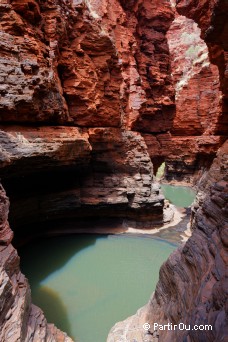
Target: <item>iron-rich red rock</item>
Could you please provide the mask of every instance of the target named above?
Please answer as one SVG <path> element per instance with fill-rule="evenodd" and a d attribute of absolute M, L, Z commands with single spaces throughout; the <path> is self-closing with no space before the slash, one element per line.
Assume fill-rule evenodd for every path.
<path fill-rule="evenodd" d="M 227 133 L 228 123 L 227 115 L 228 109 L 227 98 L 228 100 L 228 77 L 227 73 L 228 57 L 227 50 L 228 52 L 228 36 L 227 17 L 228 5 L 226 0 L 213 1 L 215 0 L 202 1 L 197 3 L 190 1 L 185 1 L 179 0 L 177 3 L 177 9 L 180 14 L 184 15 L 198 23 L 201 30 L 202 37 L 207 44 L 211 61 L 218 66 L 219 70 L 221 90 L 223 94 L 222 113 L 217 126 L 217 133 Z"/>
<path fill-rule="evenodd" d="M 204 172 L 199 182 L 199 191 L 196 202 L 194 203 L 191 222 L 193 233 L 187 243 L 172 254 L 160 270 L 160 277 L 154 295 L 146 306 L 138 311 L 136 315 L 114 326 L 110 333 L 108 341 L 112 342 L 122 338 L 123 334 L 125 339 L 130 340 L 135 338 L 139 341 L 199 341 L 218 342 L 226 340 L 228 335 L 227 297 L 227 267 L 228 263 L 227 240 L 228 217 L 227 213 L 228 175 L 227 171 L 228 161 L 228 142 L 226 141 L 219 150 L 208 172 Z M 227 1 L 203 1 L 199 2 L 179 0 L 177 8 L 179 12 L 195 20 L 199 25 L 202 31 L 202 37 L 207 43 L 210 53 L 210 59 L 218 65 L 220 73 L 220 83 L 223 94 L 222 114 L 219 118 L 215 133 L 227 132 L 226 128 L 227 118 L 226 112 L 227 90 L 226 76 L 224 72 L 226 66 L 227 44 L 227 27 L 226 23 L 228 12 Z M 155 329 L 154 322 L 162 325 L 170 323 L 174 324 L 185 323 L 188 329 Z M 194 325 L 211 325 L 213 329 L 194 329 Z M 151 327 L 148 332 L 141 328 L 146 321 Z M 161 148 L 158 140 L 152 143 L 157 148 Z M 215 49 L 218 53 L 216 56 Z"/>
<path fill-rule="evenodd" d="M 225 317 L 225 277 L 227 234 L 223 226 L 226 222 L 225 160 L 227 125 L 227 4 L 226 0 L 177 1 L 178 15 L 167 0 L 91 0 L 87 1 L 33 0 L 3 0 L 0 5 L 0 142 L 0 175 L 11 201 L 11 223 L 22 234 L 22 225 L 50 222 L 100 217 L 122 219 L 121 223 L 130 224 L 137 220 L 149 226 L 163 223 L 163 200 L 153 175 L 162 161 L 166 161 L 166 178 L 190 181 L 202 177 L 199 197 L 192 214 L 193 235 L 184 248 L 176 252 L 163 267 L 153 302 L 139 313 L 151 323 L 155 317 L 165 323 L 168 319 L 199 320 L 203 317 L 216 326 L 214 333 L 203 336 L 206 341 L 221 340 L 227 331 L 221 320 Z M 0 340 L 10 342 L 9 333 L 15 341 L 70 341 L 58 329 L 47 324 L 41 311 L 30 304 L 29 287 L 19 268 L 19 259 L 11 244 L 12 234 L 7 221 L 8 201 L 2 188 L 0 196 L 0 230 L 1 276 L 3 287 L 0 320 Z M 163 333 L 162 341 L 186 338 L 182 335 L 172 335 Z M 196 24 L 178 14 L 186 15 L 200 25 L 201 39 Z M 217 151 L 223 145 L 216 160 L 212 163 Z M 192 335 L 188 338 L 193 341 L 200 338 Z M 142 333 L 134 329 L 135 338 Z M 205 254 L 210 264 L 205 263 Z"/>

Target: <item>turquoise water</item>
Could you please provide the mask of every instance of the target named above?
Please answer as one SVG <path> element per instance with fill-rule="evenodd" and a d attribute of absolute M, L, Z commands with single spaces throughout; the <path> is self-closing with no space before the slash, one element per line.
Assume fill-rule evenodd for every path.
<path fill-rule="evenodd" d="M 147 303 L 156 285 L 159 275 L 159 270 L 162 264 L 177 246 L 164 241 L 155 240 L 151 238 L 124 236 L 73 235 L 40 240 L 23 247 L 20 251 L 22 270 L 29 280 L 31 286 L 33 303 L 42 308 L 48 321 L 56 324 L 58 328 L 68 333 L 75 341 L 84 342 L 105 342 L 109 331 L 115 323 L 133 314 L 142 306 Z"/>
<path fill-rule="evenodd" d="M 174 186 L 166 184 L 161 184 L 161 188 L 166 199 L 168 199 L 170 202 L 179 207 L 190 207 L 193 202 L 196 196 L 196 192 L 191 188 L 190 187 L 178 186 Z"/>

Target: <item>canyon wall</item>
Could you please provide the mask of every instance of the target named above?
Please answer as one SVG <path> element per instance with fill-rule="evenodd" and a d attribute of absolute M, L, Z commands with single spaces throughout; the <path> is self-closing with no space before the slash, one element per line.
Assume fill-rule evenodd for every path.
<path fill-rule="evenodd" d="M 156 169 L 162 162 L 166 161 L 166 179 L 172 181 L 176 180 L 191 183 L 196 183 L 202 173 L 209 168 L 218 149 L 226 139 L 227 135 L 227 131 L 225 126 L 223 130 L 219 129 L 222 116 L 222 93 L 220 88 L 218 67 L 212 64 L 209 59 L 209 54 L 207 45 L 200 37 L 201 32 L 197 25 L 193 20 L 178 14 L 174 7 L 175 17 L 167 34 L 167 38 L 169 46 L 170 54 L 172 76 L 175 88 L 175 113 L 170 130 L 154 136 L 148 134 L 144 135 L 153 164 Z"/>
<path fill-rule="evenodd" d="M 153 170 L 151 161 L 148 154 L 146 144 L 138 132 L 122 131 L 116 128 L 91 128 L 87 131 L 83 131 L 75 127 L 32 127 L 5 126 L 1 135 L 1 157 L 2 163 L 0 168 L 3 179 L 3 183 L 11 200 L 11 223 L 15 231 L 21 235 L 23 227 L 43 223 L 50 227 L 52 222 L 55 227 L 62 226 L 71 221 L 74 228 L 81 227 L 81 223 L 90 225 L 103 219 L 111 219 L 116 220 L 116 224 L 125 225 L 134 224 L 148 226 L 161 225 L 164 220 L 163 208 L 164 198 L 157 183 L 153 179 Z M 44 232 L 39 228 L 40 235 Z"/>
<path fill-rule="evenodd" d="M 215 132 L 221 112 L 220 95 L 217 69 L 209 63 L 205 44 L 199 37 L 199 31 L 194 23 L 178 15 L 167 1 L 105 1 L 5 1 L 1 2 L 1 49 L 0 94 L 1 154 L 0 175 L 11 201 L 10 219 L 14 227 L 37 222 L 87 216 L 96 218 L 105 217 L 127 218 L 127 224 L 132 224 L 135 219 L 153 227 L 164 222 L 166 215 L 163 215 L 164 200 L 153 176 L 162 162 L 166 160 L 166 178 L 191 182 L 209 167 L 218 149 L 224 141 L 224 135 Z M 192 30 L 194 33 L 194 68 L 191 59 L 185 58 L 190 52 Z M 54 150 L 62 146 L 56 156 Z"/>
<path fill-rule="evenodd" d="M 227 209 L 228 175 L 227 171 L 228 157 L 228 145 L 227 140 L 219 150 L 217 155 L 212 164 L 209 171 L 204 173 L 199 183 L 199 192 L 193 207 L 191 226 L 192 230 L 192 235 L 187 242 L 171 255 L 161 268 L 159 280 L 155 292 L 147 305 L 139 310 L 136 315 L 129 318 L 125 321 L 115 325 L 109 334 L 108 341 L 165 341 L 217 341 L 226 341 L 228 335 L 227 288 L 227 276 L 228 254 L 227 244 L 228 220 Z M 219 69 L 220 88 L 222 92 L 222 111 L 216 124 L 217 130 L 221 132 L 226 130 L 227 82 L 227 75 L 225 71 L 227 67 L 227 27 L 226 20 L 228 13 L 227 2 L 223 1 L 216 2 L 208 0 L 197 4 L 193 1 L 178 0 L 177 8 L 180 13 L 194 19 L 199 25 L 202 31 L 201 36 L 207 43 L 212 61 L 218 65 Z M 154 322 L 162 325 L 170 323 L 178 325 L 180 322 L 186 324 L 188 330 L 166 328 L 160 329 L 154 326 Z M 205 329 L 193 330 L 195 325 L 211 325 L 213 330 Z M 147 321 L 150 325 L 149 330 L 145 331 L 143 325 Z"/>
<path fill-rule="evenodd" d="M 17 236 L 25 241 L 31 234 L 31 226 L 36 235 L 59 231 L 68 220 L 68 232 L 71 232 L 77 218 L 78 227 L 83 228 L 92 221 L 100 225 L 103 219 L 122 226 L 153 227 L 162 224 L 166 218 L 164 211 L 164 199 L 153 175 L 161 163 L 166 160 L 166 178 L 190 181 L 209 168 L 218 149 L 224 143 L 227 124 L 227 75 L 225 65 L 227 54 L 225 23 L 227 7 L 224 1 L 219 1 L 215 10 L 213 1 L 200 5 L 188 7 L 186 1 L 178 2 L 178 12 L 199 21 L 203 39 L 207 42 L 211 61 L 219 66 L 219 71 L 208 61 L 206 47 L 199 37 L 199 31 L 194 23 L 179 16 L 167 0 L 98 0 L 1 0 L 0 8 L 0 177 L 11 203 L 10 222 Z M 40 310 L 31 305 L 28 283 L 20 273 L 18 256 L 10 243 L 12 235 L 7 222 L 8 202 L 2 189 L 2 220 L 1 239 L 3 294 L 7 292 L 10 299 L 7 306 L 3 299 L 2 340 L 18 334 L 18 340 L 35 341 L 63 341 L 68 338 L 48 325 Z M 200 13 L 214 14 L 212 28 L 209 22 L 202 19 Z M 7 327 L 18 317 L 21 323 L 10 332 Z M 191 51 L 192 41 L 187 38 L 195 32 L 194 50 Z M 186 52 L 190 57 L 194 54 L 194 64 L 190 58 L 186 65 Z M 193 220 L 196 227 L 198 214 L 198 210 Z M 220 91 L 218 77 L 222 86 Z"/>
<path fill-rule="evenodd" d="M 228 227 L 227 212 L 228 176 L 227 172 L 228 162 L 228 143 L 226 142 L 220 149 L 208 173 L 201 179 L 198 196 L 194 206 L 194 215 L 192 225 L 193 234 L 185 244 L 177 249 L 162 266 L 160 270 L 159 280 L 155 292 L 147 305 L 139 310 L 135 316 L 129 318 L 125 321 L 116 324 L 112 329 L 108 338 L 108 342 L 138 341 L 158 341 L 167 342 L 176 341 L 213 342 L 226 341 L 228 335 L 227 288 L 227 266 L 228 260 L 227 237 Z M 162 325 L 170 323 L 177 326 L 176 330 L 170 328 L 160 329 L 154 323 Z M 200 328 L 194 330 L 194 326 L 201 326 L 212 325 L 212 330 Z M 150 329 L 144 331 L 143 326 L 146 322 L 150 324 Z M 178 328 L 180 322 L 186 325 L 187 329 Z"/>
<path fill-rule="evenodd" d="M 165 35 L 174 17 L 169 3 L 165 1 L 133 1 L 129 8 L 129 2 L 103 1 L 60 1 L 56 0 L 44 1 L 10 1 L 4 0 L 1 4 L 1 83 L 0 122 L 29 123 L 73 124 L 82 127 L 128 127 L 137 126 L 144 130 L 157 131 L 159 126 L 161 131 L 171 127 L 174 101 L 174 91 L 169 73 L 170 66 L 168 46 Z"/>
<path fill-rule="evenodd" d="M 1 180 L 10 198 L 10 223 L 17 238 L 13 243 L 25 242 L 32 235 L 43 235 L 66 226 L 66 220 L 72 223 L 67 232 L 75 228 L 75 221 L 84 228 L 86 221 L 99 223 L 103 219 L 123 225 L 155 226 L 164 223 L 164 198 L 154 178 L 153 167 L 144 138 L 137 130 L 155 132 L 170 129 L 174 111 L 174 90 L 169 72 L 170 68 L 168 45 L 165 35 L 174 17 L 170 4 L 166 1 L 133 1 L 130 10 L 128 2 L 114 0 L 110 1 L 8 0 L 1 0 L 0 7 L 0 167 Z M 12 234 L 7 221 L 8 201 L 1 187 L 1 271 L 2 287 L 1 341 L 71 341 L 68 337 L 52 325 L 48 325 L 41 310 L 32 305 L 28 282 L 20 271 L 18 254 L 11 244 Z"/>
<path fill-rule="evenodd" d="M 144 139 L 138 130 L 163 131 L 171 127 L 174 110 L 174 90 L 169 72 L 170 66 L 168 45 L 165 35 L 174 17 L 170 4 L 165 1 L 156 2 L 152 5 L 149 1 L 134 1 L 130 10 L 128 3 L 114 1 L 10 1 L 4 0 L 1 4 L 1 52 L 0 90 L 1 158 L 0 173 L 11 202 L 10 220 L 14 229 L 19 226 L 33 223 L 77 218 L 92 217 L 98 220 L 102 217 L 110 217 L 120 219 L 128 219 L 128 224 L 133 224 L 136 219 L 150 226 L 161 225 L 164 220 L 163 210 L 164 199 L 154 178 L 153 166 Z"/>

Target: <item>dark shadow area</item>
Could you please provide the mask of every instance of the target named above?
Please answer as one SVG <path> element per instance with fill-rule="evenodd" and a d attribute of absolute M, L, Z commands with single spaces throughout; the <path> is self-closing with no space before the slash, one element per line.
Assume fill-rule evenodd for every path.
<path fill-rule="evenodd" d="M 158 171 L 161 166 L 165 161 L 165 157 L 163 156 L 157 156 L 153 158 L 152 156 L 151 160 L 153 164 L 153 171 L 155 176 L 157 175 Z"/>
<path fill-rule="evenodd" d="M 37 222 L 32 224 L 25 224 L 22 226 L 14 228 L 14 236 L 13 243 L 16 249 L 24 248 L 22 247 L 30 242 L 33 243 L 40 240 L 38 239 L 44 239 L 54 237 L 66 237 L 70 235 L 85 234 L 89 233 L 90 235 L 97 234 L 106 234 L 107 230 L 111 234 L 119 230 L 124 231 L 122 218 L 110 217 L 105 218 L 99 217 L 92 217 L 75 218 L 71 219 L 69 217 L 51 221 L 45 222 Z"/>
<path fill-rule="evenodd" d="M 85 241 L 84 239 L 79 239 L 74 235 L 70 241 L 68 236 L 61 236 L 49 238 L 47 237 L 36 239 L 31 243 L 18 248 L 18 252 L 21 259 L 21 268 L 25 274 L 25 276 L 31 261 L 34 269 L 33 276 L 30 283 L 33 285 L 39 283 L 49 275 L 65 265 L 70 259 L 72 257 L 83 249 L 91 245 L 95 244 L 97 236 L 90 234 Z M 60 249 L 64 250 L 64 254 L 57 253 Z M 51 240 L 51 249 L 49 248 L 50 244 L 50 238 Z M 46 266 L 41 268 L 40 265 Z"/>
<path fill-rule="evenodd" d="M 68 336 L 72 336 L 71 326 L 69 320 L 68 321 L 67 309 L 63 302 L 60 298 L 56 292 L 49 288 L 44 286 L 36 286 L 38 287 L 33 287 L 32 292 L 32 298 L 33 304 L 37 305 L 38 306 L 44 311 L 45 315 L 45 317 L 49 323 L 54 323 L 57 328 L 68 334 Z M 46 310 L 44 309 L 48 306 L 51 310 L 52 311 Z"/>
<path fill-rule="evenodd" d="M 46 237 L 44 238 L 35 239 L 30 243 L 18 248 L 18 252 L 21 262 L 21 269 L 22 271 L 28 279 L 32 290 L 32 302 L 43 310 L 48 322 L 53 323 L 60 329 L 66 332 L 70 337 L 72 334 L 70 324 L 67 314 L 67 309 L 61 299 L 56 292 L 41 284 L 45 278 L 65 265 L 75 254 L 88 247 L 96 243 L 97 236 L 93 235 L 89 235 L 84 239 L 79 239 L 75 236 L 71 239 L 67 236 L 51 238 L 51 249 L 50 246 L 50 239 Z M 62 253 L 58 253 L 60 249 Z"/>

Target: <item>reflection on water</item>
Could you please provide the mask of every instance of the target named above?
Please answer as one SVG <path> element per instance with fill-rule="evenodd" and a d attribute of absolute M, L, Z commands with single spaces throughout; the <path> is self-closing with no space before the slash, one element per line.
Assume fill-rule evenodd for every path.
<path fill-rule="evenodd" d="M 33 302 L 43 309 L 48 320 L 53 323 L 73 337 L 75 341 L 84 342 L 105 342 L 110 328 L 117 322 L 135 313 L 139 307 L 143 306 L 148 300 L 158 280 L 160 266 L 177 246 L 166 242 L 142 237 L 114 236 L 74 235 L 40 240 L 23 247 L 20 251 L 22 270 L 28 278 L 31 285 Z"/>
<path fill-rule="evenodd" d="M 196 196 L 196 193 L 192 188 L 188 187 L 180 186 L 176 186 L 165 184 L 161 184 L 161 188 L 166 199 L 167 199 L 172 203 L 178 207 L 187 207 L 191 206 Z"/>
<path fill-rule="evenodd" d="M 46 318 L 48 322 L 54 322 L 57 327 L 61 327 L 62 331 L 67 331 L 69 335 L 72 335 L 70 324 L 67 313 L 67 308 L 66 306 L 61 299 L 61 296 L 51 288 L 47 286 L 43 285 L 41 285 L 34 288 L 32 288 L 33 293 L 32 294 L 33 299 L 33 303 L 38 303 L 37 305 L 42 308 L 49 308 L 49 310 L 47 310 Z"/>

